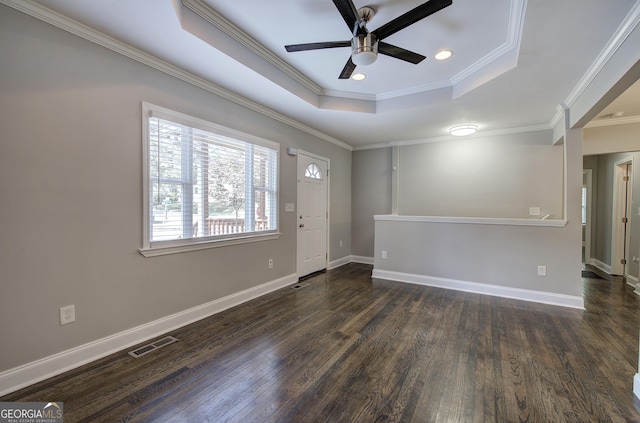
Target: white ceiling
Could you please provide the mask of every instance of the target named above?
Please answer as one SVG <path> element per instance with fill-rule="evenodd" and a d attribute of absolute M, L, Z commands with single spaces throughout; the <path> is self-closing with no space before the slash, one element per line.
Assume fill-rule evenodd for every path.
<path fill-rule="evenodd" d="M 357 148 L 394 142 L 445 137 L 450 126 L 462 123 L 477 123 L 481 132 L 550 127 L 560 103 L 565 102 L 636 4 L 638 0 L 453 0 L 453 4 L 387 38 L 387 42 L 424 55 L 428 58 L 416 66 L 381 54 L 375 64 L 357 69 L 367 75 L 366 81 L 339 80 L 338 76 L 349 56 L 349 48 L 343 48 L 287 53 L 283 45 L 323 41 L 339 41 L 351 39 L 349 29 L 331 0 L 91 0 L 35 0 L 29 3 L 35 7 L 41 5 L 256 103 L 321 133 Z M 356 7 L 371 5 L 377 13 L 367 27 L 372 30 L 421 4 L 425 0 L 353 0 Z M 632 100 L 621 100 L 612 113 L 623 111 L 626 118 L 640 114 L 637 88 Z M 444 48 L 453 50 L 454 56 L 446 62 L 434 61 L 433 54 Z M 25 3 L 12 0 L 0 0 L 6 3 Z"/>

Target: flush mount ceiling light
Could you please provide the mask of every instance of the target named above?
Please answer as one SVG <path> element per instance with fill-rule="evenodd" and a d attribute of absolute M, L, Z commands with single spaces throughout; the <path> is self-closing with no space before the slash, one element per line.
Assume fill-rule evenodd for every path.
<path fill-rule="evenodd" d="M 453 127 L 449 129 L 449 133 L 454 136 L 465 136 L 473 134 L 477 131 L 477 125 L 467 124 L 463 125 L 458 125 Z"/>
<path fill-rule="evenodd" d="M 434 58 L 437 60 L 445 60 L 449 58 L 453 55 L 453 52 L 449 50 L 442 50 L 435 54 Z"/>
<path fill-rule="evenodd" d="M 351 78 L 356 81 L 361 81 L 365 79 L 366 77 L 366 75 L 362 73 L 354 73 Z"/>

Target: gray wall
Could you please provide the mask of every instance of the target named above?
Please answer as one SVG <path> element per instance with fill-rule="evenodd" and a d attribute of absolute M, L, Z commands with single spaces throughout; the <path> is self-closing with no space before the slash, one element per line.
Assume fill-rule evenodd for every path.
<path fill-rule="evenodd" d="M 593 169 L 593 206 L 594 216 L 592 216 L 592 246 L 593 258 L 607 265 L 611 266 L 613 200 L 614 196 L 614 189 L 615 163 L 629 159 L 633 159 L 632 192 L 632 198 L 630 219 L 631 223 L 630 244 L 630 257 L 640 257 L 640 217 L 637 212 L 640 205 L 640 152 L 626 152 L 584 157 L 584 169 Z M 638 263 L 629 262 L 627 268 L 629 275 L 638 278 Z"/>
<path fill-rule="evenodd" d="M 355 151 L 353 155 L 352 170 L 352 199 L 353 203 L 352 218 L 352 237 L 353 241 L 352 252 L 354 256 L 373 258 L 374 252 L 374 221 L 373 216 L 377 214 L 391 214 L 391 181 L 392 153 L 391 148 L 378 149 Z"/>
<path fill-rule="evenodd" d="M 451 223 L 375 221 L 374 272 L 386 272 L 428 278 L 483 284 L 535 291 L 581 299 L 580 262 L 580 188 L 582 184 L 582 130 L 569 130 L 562 146 L 552 146 L 552 131 L 543 131 L 538 134 L 525 134 L 510 145 L 507 140 L 485 140 L 460 144 L 456 142 L 439 145 L 431 144 L 400 148 L 399 185 L 399 204 L 413 204 L 413 215 L 433 215 L 431 202 L 437 203 L 440 210 L 452 210 L 453 216 L 463 216 L 455 207 L 468 211 L 490 210 L 492 214 L 471 217 L 513 217 L 528 218 L 528 216 L 506 216 L 502 211 L 524 209 L 528 213 L 528 206 L 541 206 L 544 212 L 553 212 L 555 219 L 562 219 L 563 186 L 567 186 L 567 224 L 562 227 L 547 227 Z M 469 163 L 483 157 L 482 171 L 450 183 L 435 174 L 427 173 L 422 168 L 432 166 L 444 172 L 448 164 L 455 163 L 454 170 L 461 170 L 460 157 L 465 154 L 464 147 L 468 148 Z M 416 198 L 433 187 L 434 192 L 444 183 L 452 193 L 431 194 L 430 198 Z M 528 156 L 533 163 L 505 171 L 504 162 L 524 163 Z M 547 277 L 537 276 L 538 265 L 547 266 Z M 501 187 L 507 187 L 497 197 L 490 194 Z M 437 161 L 429 157 L 429 149 L 437 156 Z M 388 256 L 382 259 L 382 251 L 386 251 Z M 460 201 L 459 197 L 467 199 L 468 204 Z M 547 186 L 539 186 L 541 178 Z M 495 143 L 503 148 L 494 149 Z"/>
<path fill-rule="evenodd" d="M 562 146 L 550 145 L 551 130 L 498 136 L 488 138 L 473 138 L 461 140 L 399 147 L 399 170 L 398 213 L 404 215 L 510 218 L 529 218 L 529 207 L 540 207 L 542 216 L 550 214 L 550 218 L 562 219 L 562 171 L 563 155 Z"/>
<path fill-rule="evenodd" d="M 551 131 L 504 135 L 489 138 L 479 137 L 457 141 L 403 146 L 399 147 L 399 170 L 398 207 L 400 215 L 517 218 L 529 218 L 529 207 L 541 207 L 541 215 L 549 214 L 556 219 L 562 219 L 562 200 L 563 150 L 562 145 L 555 146 L 550 143 Z M 392 207 L 391 188 L 392 176 L 391 165 L 392 155 L 391 148 L 353 151 L 353 255 L 373 257 L 374 215 L 391 213 Z"/>
<path fill-rule="evenodd" d="M 0 372 L 295 273 L 296 269 L 296 213 L 284 213 L 283 203 L 296 201 L 296 159 L 284 153 L 287 147 L 296 147 L 331 159 L 331 195 L 330 260 L 335 260 L 351 254 L 351 152 L 200 89 L 6 7 L 0 6 L 0 196 L 2 203 L 0 210 L 0 340 Z M 281 144 L 280 191 L 280 239 L 145 259 L 137 251 L 142 242 L 142 100 L 275 141 Z M 70 304 L 76 305 L 77 322 L 60 327 L 57 309 Z M 267 258 L 274 258 L 274 269 L 267 269 Z"/>

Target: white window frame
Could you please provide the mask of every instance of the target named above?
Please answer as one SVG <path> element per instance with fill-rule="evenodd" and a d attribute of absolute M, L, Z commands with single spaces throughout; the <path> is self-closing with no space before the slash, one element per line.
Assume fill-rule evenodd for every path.
<path fill-rule="evenodd" d="M 207 121 L 149 103 L 142 102 L 143 184 L 143 236 L 142 247 L 138 250 L 143 256 L 148 257 L 240 244 L 276 239 L 281 235 L 279 231 L 279 154 L 280 148 L 278 143 L 238 131 Z M 275 200 L 276 204 L 275 229 L 264 231 L 253 231 L 253 222 L 249 221 L 249 230 L 245 232 L 231 235 L 199 237 L 166 241 L 151 241 L 150 196 L 151 198 L 149 121 L 149 117 L 157 117 L 165 119 L 191 127 L 203 130 L 236 140 L 273 149 L 277 153 L 276 162 Z M 250 199 L 246 199 L 245 206 L 254 202 Z"/>

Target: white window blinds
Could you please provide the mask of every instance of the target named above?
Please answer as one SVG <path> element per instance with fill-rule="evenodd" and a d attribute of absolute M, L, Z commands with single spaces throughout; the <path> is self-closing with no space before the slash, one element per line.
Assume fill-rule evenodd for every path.
<path fill-rule="evenodd" d="M 161 111 L 151 109 L 147 119 L 148 183 L 148 248 L 158 245 L 195 242 L 241 237 L 277 231 L 278 148 L 276 144 L 177 113 L 173 114 L 165 109 Z"/>

